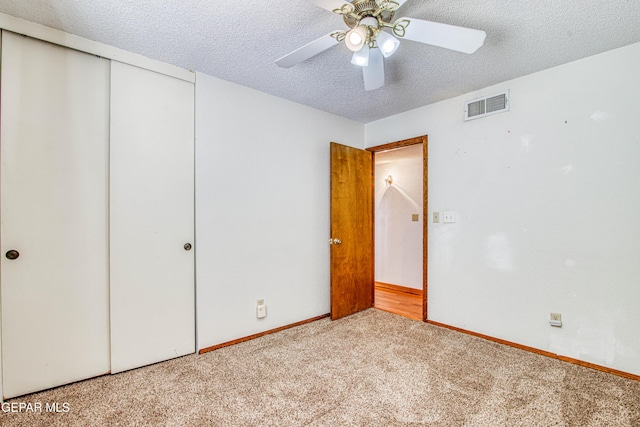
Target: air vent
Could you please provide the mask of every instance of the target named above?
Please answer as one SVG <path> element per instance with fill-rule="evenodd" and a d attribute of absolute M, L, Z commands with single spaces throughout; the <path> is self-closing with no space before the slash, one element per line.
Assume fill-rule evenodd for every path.
<path fill-rule="evenodd" d="M 505 92 L 482 98 L 466 102 L 465 115 L 464 120 L 466 121 L 502 112 L 509 111 L 509 92 L 505 90 Z"/>

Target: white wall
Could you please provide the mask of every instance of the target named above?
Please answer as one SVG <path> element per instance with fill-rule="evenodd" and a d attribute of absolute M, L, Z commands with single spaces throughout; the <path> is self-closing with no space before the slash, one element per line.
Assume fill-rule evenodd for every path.
<path fill-rule="evenodd" d="M 329 145 L 331 141 L 362 148 L 364 144 L 364 125 L 203 74 L 196 75 L 196 259 L 198 348 L 203 348 L 321 315 L 330 312 L 329 237 Z M 265 319 L 256 319 L 256 301 L 265 298 L 268 314 Z"/>
<path fill-rule="evenodd" d="M 372 146 L 424 134 L 429 134 L 429 204 L 432 211 L 456 210 L 456 224 L 429 224 L 429 319 L 635 374 L 640 374 L 640 184 L 640 122 L 638 118 L 640 93 L 640 43 L 629 46 L 365 125 L 365 146 Z M 464 101 L 505 90 L 511 90 L 511 112 L 463 123 Z M 548 316 L 551 311 L 562 313 L 564 326 L 559 329 L 548 325 Z"/>
<path fill-rule="evenodd" d="M 422 272 L 423 268 L 423 237 L 422 233 L 423 193 L 423 145 L 419 144 L 390 151 L 375 153 L 375 281 L 419 289 L 423 288 Z M 385 180 L 391 175 L 394 181 L 388 186 Z M 413 221 L 412 214 L 418 214 L 418 221 Z"/>

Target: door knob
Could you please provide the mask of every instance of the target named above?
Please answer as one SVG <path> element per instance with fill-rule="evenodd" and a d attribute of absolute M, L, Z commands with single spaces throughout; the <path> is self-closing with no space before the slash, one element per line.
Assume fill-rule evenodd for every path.
<path fill-rule="evenodd" d="M 186 243 L 184 246 L 184 249 L 187 251 L 191 250 L 192 246 L 190 243 Z"/>
<path fill-rule="evenodd" d="M 14 250 L 9 250 L 6 254 L 6 258 L 13 260 L 17 259 L 20 255 L 18 251 Z"/>

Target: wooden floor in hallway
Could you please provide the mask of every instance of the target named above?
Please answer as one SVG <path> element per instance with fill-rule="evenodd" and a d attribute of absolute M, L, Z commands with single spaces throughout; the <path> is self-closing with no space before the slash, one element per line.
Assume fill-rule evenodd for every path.
<path fill-rule="evenodd" d="M 416 320 L 423 320 L 423 290 L 378 282 L 375 282 L 374 307 L 381 310 L 396 314 Z"/>

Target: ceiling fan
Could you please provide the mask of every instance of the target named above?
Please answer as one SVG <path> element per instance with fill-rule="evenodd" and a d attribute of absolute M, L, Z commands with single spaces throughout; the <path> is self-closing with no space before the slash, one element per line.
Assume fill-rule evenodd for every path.
<path fill-rule="evenodd" d="M 323 36 L 276 60 L 278 66 L 288 68 L 306 60 L 344 41 L 347 48 L 354 52 L 351 62 L 362 67 L 365 90 L 374 90 L 384 86 L 384 59 L 393 55 L 400 45 L 398 38 L 416 41 L 466 53 L 473 53 L 483 45 L 486 35 L 484 31 L 412 18 L 404 17 L 394 20 L 395 12 L 408 0 L 353 0 L 349 2 L 342 0 L 309 0 L 320 7 L 342 16 L 350 30 L 337 30 Z M 389 28 L 390 32 L 384 31 Z"/>

